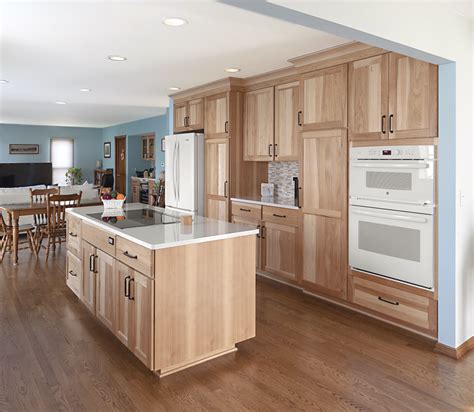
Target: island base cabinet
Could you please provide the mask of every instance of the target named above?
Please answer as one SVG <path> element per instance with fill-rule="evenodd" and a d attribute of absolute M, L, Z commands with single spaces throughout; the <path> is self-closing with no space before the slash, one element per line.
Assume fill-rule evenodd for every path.
<path fill-rule="evenodd" d="M 81 299 L 85 305 L 91 312 L 95 314 L 95 299 L 96 277 L 95 268 L 94 268 L 96 256 L 97 249 L 93 246 L 88 243 L 83 241 L 81 246 L 82 254 L 82 264 L 83 268 L 82 273 L 82 278 Z"/>
<path fill-rule="evenodd" d="M 114 331 L 116 322 L 115 309 L 116 309 L 115 298 L 115 260 L 112 256 L 108 255 L 100 250 L 97 250 L 96 267 L 96 315 L 99 320 L 111 330 Z"/>
<path fill-rule="evenodd" d="M 67 268 L 66 273 L 66 284 L 80 299 L 81 295 L 82 273 L 82 265 L 81 260 L 77 257 L 70 251 L 67 252 L 66 263 Z"/>

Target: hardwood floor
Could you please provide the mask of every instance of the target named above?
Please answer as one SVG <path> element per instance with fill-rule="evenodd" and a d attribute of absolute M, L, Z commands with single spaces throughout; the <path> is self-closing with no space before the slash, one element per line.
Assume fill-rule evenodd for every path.
<path fill-rule="evenodd" d="M 0 267 L 0 411 L 30 410 L 41 411 L 68 410 L 102 411 L 113 410 L 332 410 L 466 410 L 474 407 L 474 352 L 469 353 L 459 362 L 432 351 L 433 344 L 380 322 L 301 294 L 295 290 L 263 280 L 257 280 L 257 338 L 240 344 L 239 351 L 159 380 L 150 372 L 98 322 L 66 287 L 64 277 L 65 247 L 46 262 L 42 253 L 38 261 L 26 251 L 21 253 L 19 266 L 13 267 L 8 256 Z"/>

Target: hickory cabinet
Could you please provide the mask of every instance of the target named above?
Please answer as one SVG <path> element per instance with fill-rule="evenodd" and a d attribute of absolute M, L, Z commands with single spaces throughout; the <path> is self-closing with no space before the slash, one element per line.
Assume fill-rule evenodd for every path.
<path fill-rule="evenodd" d="M 302 131 L 327 129 L 344 128 L 347 124 L 347 64 L 340 65 L 303 74 L 300 80 L 300 110 L 298 113 L 298 125 Z"/>
<path fill-rule="evenodd" d="M 219 220 L 224 220 L 228 221 L 229 215 L 229 138 L 221 138 L 219 139 L 205 139 L 205 213 L 207 217 Z"/>
<path fill-rule="evenodd" d="M 349 63 L 349 83 L 348 128 L 350 140 L 364 140 L 422 138 L 436 137 L 438 133 L 438 92 L 437 88 L 438 78 L 437 66 L 415 59 L 395 53 L 388 53 Z"/>
<path fill-rule="evenodd" d="M 299 82 L 296 81 L 275 86 L 275 147 L 275 160 L 284 161 L 294 161 L 299 159 L 299 152 L 300 142 L 298 120 L 299 96 Z"/>
<path fill-rule="evenodd" d="M 178 133 L 187 131 L 202 130 L 204 127 L 204 103 L 202 98 L 197 98 L 191 100 L 174 102 L 173 107 L 173 114 L 174 132 Z"/>
<path fill-rule="evenodd" d="M 155 156 L 154 154 L 155 150 L 155 139 L 154 135 L 152 136 L 143 136 L 141 142 L 141 151 L 142 159 L 145 160 L 154 160 Z"/>
<path fill-rule="evenodd" d="M 96 300 L 96 317 L 113 332 L 115 328 L 116 312 L 116 304 L 115 293 L 116 289 L 115 272 L 115 259 L 111 256 L 98 249 L 96 252 L 95 268 L 96 276 Z"/>
<path fill-rule="evenodd" d="M 204 128 L 205 130 L 205 138 L 215 138 L 230 137 L 230 115 L 229 111 L 230 101 L 230 92 L 224 92 L 211 96 L 205 97 L 205 111 L 206 111 Z"/>

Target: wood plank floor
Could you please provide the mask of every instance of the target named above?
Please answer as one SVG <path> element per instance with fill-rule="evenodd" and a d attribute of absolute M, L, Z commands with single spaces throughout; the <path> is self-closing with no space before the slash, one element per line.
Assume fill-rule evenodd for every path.
<path fill-rule="evenodd" d="M 474 409 L 474 353 L 467 354 L 463 360 L 456 361 L 433 352 L 431 343 L 376 321 L 304 295 L 286 287 L 263 280 L 257 281 L 257 338 L 238 345 L 240 351 L 159 380 L 150 372 L 102 326 L 88 312 L 64 284 L 65 258 L 64 249 L 46 263 L 29 256 L 27 251 L 21 253 L 19 267 L 13 267 L 8 257 L 0 267 L 0 411 L 32 410 L 37 411 L 71 410 L 80 411 L 241 410 L 464 410 Z"/>

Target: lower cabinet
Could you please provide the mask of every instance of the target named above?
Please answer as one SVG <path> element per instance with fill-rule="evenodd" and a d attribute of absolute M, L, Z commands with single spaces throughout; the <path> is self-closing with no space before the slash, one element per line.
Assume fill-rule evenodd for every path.
<path fill-rule="evenodd" d="M 257 219 L 253 219 L 232 215 L 232 223 L 244 225 L 257 229 L 261 232 L 257 235 L 256 250 L 256 265 L 257 269 L 263 269 L 262 265 L 263 259 L 262 254 L 264 252 L 262 244 L 263 243 L 262 236 L 262 222 Z"/>
<path fill-rule="evenodd" d="M 297 279 L 297 227 L 278 224 L 271 222 L 265 222 L 264 225 L 265 259 L 265 263 L 264 270 L 284 277 L 296 281 Z"/>
<path fill-rule="evenodd" d="M 97 249 L 95 247 L 84 241 L 83 241 L 81 246 L 82 266 L 82 278 L 81 299 L 87 308 L 93 313 L 95 313 L 95 298 L 96 276 L 94 265 L 95 263 Z"/>
<path fill-rule="evenodd" d="M 96 317 L 112 331 L 114 332 L 116 315 L 116 304 L 115 291 L 116 287 L 115 276 L 115 259 L 109 255 L 98 249 L 96 253 L 95 267 L 96 277 Z"/>
<path fill-rule="evenodd" d="M 66 284 L 80 299 L 81 295 L 82 275 L 82 264 L 81 260 L 70 251 L 68 251 L 66 258 L 66 267 L 67 265 L 66 274 Z"/>

